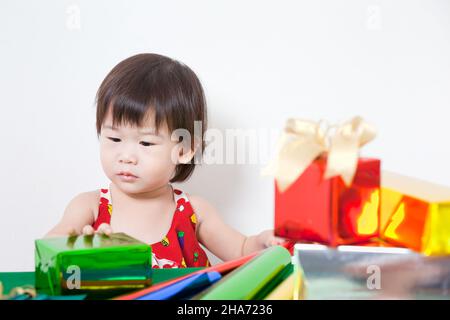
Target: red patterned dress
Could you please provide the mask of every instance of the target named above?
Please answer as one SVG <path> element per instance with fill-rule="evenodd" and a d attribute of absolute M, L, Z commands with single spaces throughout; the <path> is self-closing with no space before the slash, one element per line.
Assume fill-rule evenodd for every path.
<path fill-rule="evenodd" d="M 201 247 L 196 237 L 196 216 L 190 203 L 185 193 L 177 189 L 173 189 L 174 193 L 174 199 L 176 202 L 176 207 L 171 226 L 167 234 L 161 241 L 151 244 L 152 252 L 152 268 L 174 268 L 197 267 L 209 267 L 210 263 L 205 252 Z M 110 223 L 111 217 L 113 211 L 111 195 L 109 189 L 100 189 L 100 199 L 97 219 L 92 225 L 95 230 L 103 223 Z"/>

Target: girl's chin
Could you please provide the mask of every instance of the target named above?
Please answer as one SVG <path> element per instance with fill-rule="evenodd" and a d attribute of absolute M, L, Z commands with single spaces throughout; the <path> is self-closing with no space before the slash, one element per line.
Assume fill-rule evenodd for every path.
<path fill-rule="evenodd" d="M 124 192 L 130 194 L 136 194 L 145 193 L 155 189 L 151 186 L 147 185 L 143 185 L 142 183 L 137 182 L 129 183 L 131 182 L 126 182 L 119 180 L 115 180 L 114 183 L 116 186 Z"/>
<path fill-rule="evenodd" d="M 112 180 L 116 186 L 122 190 L 127 192 L 128 193 L 139 193 L 142 188 L 137 181 L 130 182 L 119 179 L 115 178 L 117 179 Z"/>

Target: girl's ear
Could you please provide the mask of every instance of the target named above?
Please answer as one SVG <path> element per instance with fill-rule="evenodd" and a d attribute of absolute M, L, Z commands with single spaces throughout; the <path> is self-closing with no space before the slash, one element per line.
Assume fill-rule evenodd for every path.
<path fill-rule="evenodd" d="M 178 163 L 183 164 L 188 164 L 192 159 L 195 154 L 196 153 L 191 150 L 186 151 L 182 148 L 180 148 L 180 152 L 178 158 Z"/>
<path fill-rule="evenodd" d="M 177 145 L 179 145 L 178 156 L 178 163 L 183 164 L 188 164 L 194 157 L 200 145 L 197 139 L 195 139 L 194 143 L 194 147 L 192 150 L 191 146 L 186 144 L 186 143 L 181 142 Z"/>

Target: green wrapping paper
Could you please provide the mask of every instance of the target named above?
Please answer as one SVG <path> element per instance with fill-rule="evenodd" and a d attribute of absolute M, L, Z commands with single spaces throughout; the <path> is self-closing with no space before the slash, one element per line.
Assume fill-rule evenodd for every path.
<path fill-rule="evenodd" d="M 254 297 L 253 299 L 256 300 L 261 300 L 265 298 L 279 285 L 285 280 L 292 274 L 294 269 L 294 265 L 291 263 L 289 263 L 276 275 L 260 290 L 258 292 Z"/>
<path fill-rule="evenodd" d="M 252 259 L 247 263 L 228 274 L 222 279 L 195 297 L 193 299 L 208 300 L 247 300 L 259 298 L 258 294 L 262 290 L 283 270 L 291 263 L 291 256 L 288 250 L 280 246 L 274 246 L 266 249 Z"/>
<path fill-rule="evenodd" d="M 61 295 L 85 293 L 95 293 L 100 295 L 106 293 L 116 293 L 141 289 L 151 284 L 151 247 L 123 233 L 116 233 L 109 236 L 103 235 L 81 236 L 39 239 L 35 241 L 35 281 L 37 292 L 52 295 Z"/>

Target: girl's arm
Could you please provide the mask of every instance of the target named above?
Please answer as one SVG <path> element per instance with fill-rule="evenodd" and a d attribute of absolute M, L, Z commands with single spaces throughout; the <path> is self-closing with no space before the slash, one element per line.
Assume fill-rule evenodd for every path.
<path fill-rule="evenodd" d="M 52 237 L 74 235 L 82 234 L 83 228 L 87 225 L 91 225 L 94 221 L 94 215 L 92 207 L 93 199 L 96 195 L 92 192 L 86 192 L 78 195 L 71 200 L 67 206 L 65 210 L 62 218 L 60 222 L 47 233 L 44 237 Z"/>
<path fill-rule="evenodd" d="M 221 260 L 226 261 L 236 259 L 240 257 L 276 244 L 281 244 L 283 240 L 274 236 L 272 230 L 266 230 L 257 235 L 247 237 L 231 227 L 224 222 L 215 208 L 205 200 L 199 197 L 193 196 L 189 196 L 191 204 L 197 217 L 197 238 L 203 245 Z"/>

